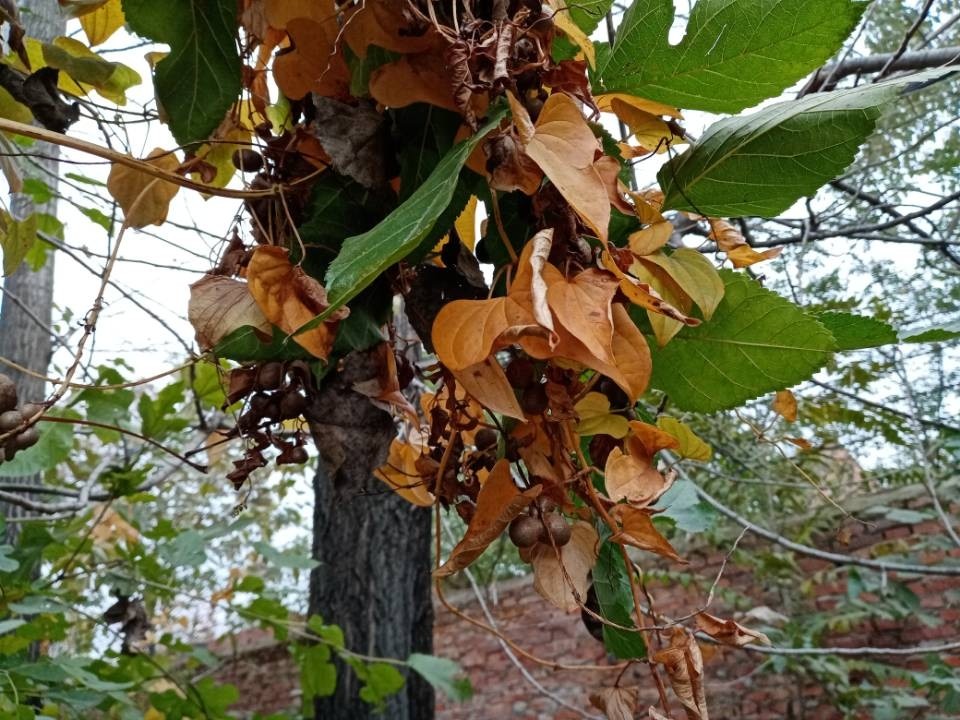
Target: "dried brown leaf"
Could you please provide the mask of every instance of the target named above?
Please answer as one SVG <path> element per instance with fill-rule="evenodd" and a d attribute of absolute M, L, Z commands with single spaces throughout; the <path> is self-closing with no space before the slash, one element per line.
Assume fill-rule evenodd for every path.
<path fill-rule="evenodd" d="M 771 643 L 769 639 L 764 633 L 750 629 L 730 619 L 723 619 L 705 612 L 701 612 L 696 615 L 696 622 L 699 629 L 722 644 L 740 647 L 752 643 L 769 646 Z"/>
<path fill-rule="evenodd" d="M 250 292 L 247 283 L 235 279 L 214 275 L 205 275 L 202 279 L 190 285 L 190 298 L 188 306 L 188 318 L 196 333 L 198 345 L 205 351 L 212 348 L 230 333 L 244 326 L 250 326 L 263 333 L 266 338 L 271 336 L 271 325 Z"/>
<path fill-rule="evenodd" d="M 122 164 L 116 163 L 111 167 L 107 182 L 108 193 L 118 202 L 124 213 L 126 225 L 135 228 L 141 228 L 151 224 L 162 225 L 166 219 L 170 203 L 179 191 L 179 186 L 169 182 Z M 145 159 L 149 164 L 171 173 L 179 169 L 180 163 L 175 153 L 156 148 Z"/>
<path fill-rule="evenodd" d="M 572 612 L 578 609 L 586 597 L 588 586 L 588 577 L 596 562 L 599 551 L 599 536 L 591 524 L 583 521 L 577 521 L 572 525 L 570 542 L 556 550 L 551 544 L 539 543 L 532 548 L 529 557 L 534 570 L 534 587 L 547 601 L 566 612 Z"/>

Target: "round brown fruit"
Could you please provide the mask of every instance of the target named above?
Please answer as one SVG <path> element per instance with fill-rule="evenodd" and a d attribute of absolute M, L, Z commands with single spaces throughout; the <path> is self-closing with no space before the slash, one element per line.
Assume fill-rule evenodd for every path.
<path fill-rule="evenodd" d="M 10 410 L 0 414 L 0 433 L 7 432 L 12 430 L 22 424 L 24 420 L 22 413 L 16 410 Z"/>
<path fill-rule="evenodd" d="M 522 394 L 520 402 L 522 408 L 525 414 L 530 415 L 538 415 L 542 414 L 547 410 L 549 403 L 545 388 L 542 384 L 536 383 L 525 388 Z"/>
<path fill-rule="evenodd" d="M 16 443 L 19 449 L 26 449 L 36 444 L 39 439 L 39 433 L 36 426 L 32 426 L 12 438 Z"/>
<path fill-rule="evenodd" d="M 305 412 L 307 404 L 305 397 L 295 390 L 289 390 L 281 396 L 279 407 L 281 419 L 292 419 L 300 417 Z"/>
<path fill-rule="evenodd" d="M 17 444 L 16 437 L 7 440 L 0 450 L 0 461 L 9 461 L 13 460 L 16 454 L 20 449 Z"/>
<path fill-rule="evenodd" d="M 0 374 L 0 413 L 16 409 L 18 401 L 15 383 L 6 375 Z"/>
<path fill-rule="evenodd" d="M 513 520 L 509 527 L 509 537 L 516 547 L 525 548 L 531 547 L 538 542 L 542 529 L 542 525 L 538 519 L 527 515 L 524 515 Z"/>
<path fill-rule="evenodd" d="M 283 363 L 277 362 L 270 362 L 261 366 L 257 375 L 256 384 L 258 390 L 272 390 L 277 389 L 282 385 L 284 378 L 284 368 Z"/>
<path fill-rule="evenodd" d="M 498 441 L 498 433 L 494 430 L 490 428 L 481 428 L 475 435 L 474 443 L 478 450 L 483 451 L 495 446 Z"/>
<path fill-rule="evenodd" d="M 552 513 L 544 517 L 543 523 L 544 535 L 542 539 L 546 543 L 550 543 L 550 536 L 555 544 L 559 547 L 566 545 L 571 540 L 572 531 L 570 526 L 561 514 L 557 513 Z"/>
<path fill-rule="evenodd" d="M 24 403 L 20 408 L 20 413 L 27 419 L 32 418 L 39 413 L 43 412 L 45 409 L 44 405 L 37 403 Z"/>
<path fill-rule="evenodd" d="M 257 152 L 249 148 L 239 148 L 232 154 L 232 161 L 235 167 L 242 172 L 256 172 L 262 169 L 263 165 L 263 157 Z"/>

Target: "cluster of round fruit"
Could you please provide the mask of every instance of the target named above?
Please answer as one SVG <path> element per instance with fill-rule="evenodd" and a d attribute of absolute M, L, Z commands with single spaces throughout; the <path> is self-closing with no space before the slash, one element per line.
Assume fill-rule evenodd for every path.
<path fill-rule="evenodd" d="M 19 405 L 16 387 L 13 381 L 6 375 L 0 373 L 0 435 L 3 435 L 21 426 L 25 422 L 43 409 L 41 405 L 30 403 Z M 8 438 L 3 442 L 0 454 L 0 462 L 12 460 L 18 452 L 36 444 L 39 439 L 39 435 L 35 426 L 31 426 Z"/>
<path fill-rule="evenodd" d="M 519 548 L 528 548 L 538 543 L 550 545 L 552 537 L 552 543 L 559 547 L 566 545 L 571 539 L 571 527 L 562 514 L 556 511 L 556 506 L 547 499 L 531 506 L 528 513 L 515 518 L 509 525 L 509 536 L 512 542 Z"/>

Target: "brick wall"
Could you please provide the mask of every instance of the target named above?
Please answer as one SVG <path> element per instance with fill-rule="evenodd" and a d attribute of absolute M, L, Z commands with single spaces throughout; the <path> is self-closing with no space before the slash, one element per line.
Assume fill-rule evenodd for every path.
<path fill-rule="evenodd" d="M 471 678 L 477 694 L 470 702 L 454 705 L 440 698 L 437 717 L 443 720 L 497 720 L 503 718 L 534 720 L 566 720 L 599 714 L 589 706 L 589 692 L 614 680 L 610 673 L 592 669 L 568 670 L 523 660 L 523 671 L 507 656 L 496 637 L 459 619 L 438 603 L 434 653 L 457 660 Z M 738 649 L 706 648 L 706 688 L 711 717 L 729 720 L 779 720 L 783 718 L 829 720 L 843 717 L 814 681 L 757 670 L 766 657 Z M 608 662 L 602 645 L 584 629 L 578 613 L 566 615 L 545 604 L 532 588 L 529 577 L 501 583 L 485 599 L 488 607 L 502 633 L 545 661 L 566 665 L 602 665 Z M 834 573 L 829 563 L 804 557 L 793 557 L 805 584 L 757 582 L 756 569 L 730 562 L 719 583 L 711 611 L 726 618 L 739 608 L 764 606 L 784 615 L 833 609 L 846 592 L 846 572 Z M 838 647 L 873 646 L 891 647 L 951 641 L 960 638 L 960 577 L 925 576 L 908 581 L 908 586 L 921 600 L 921 611 L 939 617 L 940 625 L 930 627 L 914 616 L 905 620 L 875 620 L 830 634 L 827 644 Z M 238 650 L 219 678 L 237 683 L 242 697 L 238 710 L 274 711 L 297 704 L 296 676 L 283 650 L 260 643 Z M 690 563 L 678 576 L 675 564 L 669 578 L 654 573 L 648 586 L 659 610 L 677 618 L 700 608 L 726 551 L 688 548 L 683 553 Z M 928 519 L 918 524 L 882 522 L 870 528 L 852 521 L 843 524 L 850 540 L 841 546 L 834 533 L 810 541 L 816 547 L 868 557 L 904 550 L 914 543 L 942 535 L 942 526 Z M 474 619 L 484 620 L 482 609 L 471 590 L 448 592 L 448 601 Z M 960 559 L 960 549 L 945 543 L 920 555 L 921 562 L 933 564 Z M 647 703 L 656 702 L 647 667 L 631 669 Z M 745 555 L 772 549 L 765 541 L 740 543 Z M 904 499 L 903 506 L 925 505 L 924 498 Z M 960 667 L 957 655 L 945 659 Z"/>

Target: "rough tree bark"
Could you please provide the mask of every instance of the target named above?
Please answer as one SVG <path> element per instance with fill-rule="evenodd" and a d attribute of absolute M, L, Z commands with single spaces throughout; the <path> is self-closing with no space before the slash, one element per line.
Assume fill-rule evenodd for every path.
<path fill-rule="evenodd" d="M 315 504 L 314 513 L 313 557 L 321 564 L 311 573 L 309 613 L 322 615 L 325 622 L 341 626 L 349 650 L 381 657 L 406 658 L 411 652 L 430 653 L 432 645 L 432 618 L 430 550 L 431 511 L 410 505 L 373 476 L 373 471 L 385 460 L 395 430 L 391 416 L 351 389 L 353 383 L 376 376 L 376 368 L 371 357 L 356 353 L 341 363 L 342 371 L 326 381 L 306 414 L 320 455 L 314 483 Z M 379 715 L 359 697 L 360 684 L 350 669 L 338 662 L 338 682 L 334 696 L 315 701 L 315 716 L 324 720 L 359 720 L 376 717 L 392 720 L 430 720 L 434 715 L 433 688 L 414 673 L 409 673 L 404 691 L 390 699 L 384 713 Z"/>
<path fill-rule="evenodd" d="M 51 323 L 52 317 L 54 258 L 52 252 L 43 267 L 36 273 L 23 263 L 12 276 L 4 278 L 2 304 L 0 308 L 0 356 L 42 374 L 46 373 L 53 350 Z M 25 0 L 20 3 L 23 23 L 29 36 L 48 41 L 65 33 L 65 20 L 60 13 L 57 0 Z M 23 164 L 24 176 L 40 178 L 56 193 L 59 148 L 46 143 L 37 143 Z M 45 395 L 45 381 L 4 366 L 1 370 L 15 381 L 21 402 L 41 401 Z M 12 195 L 11 210 L 16 217 L 23 218 L 34 212 L 56 215 L 57 202 L 55 197 L 43 205 L 34 205 L 26 195 Z M 18 506 L 0 504 L 0 516 L 8 519 L 27 515 L 26 511 Z M 18 523 L 8 523 L 6 527 L 6 542 L 13 542 L 18 532 Z M 5 478 L 7 482 L 34 484 L 40 480 L 36 477 Z"/>

